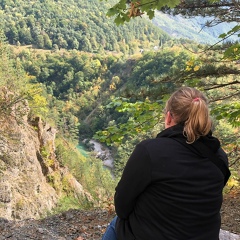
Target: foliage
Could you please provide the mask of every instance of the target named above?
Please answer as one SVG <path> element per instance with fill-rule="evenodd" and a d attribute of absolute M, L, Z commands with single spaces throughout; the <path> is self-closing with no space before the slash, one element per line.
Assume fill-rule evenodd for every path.
<path fill-rule="evenodd" d="M 152 99 L 154 95 L 172 89 L 172 85 L 169 81 L 161 85 L 158 75 L 164 76 L 170 71 L 173 75 L 180 66 L 184 67 L 184 61 L 189 58 L 186 53 L 181 53 L 180 49 L 172 51 L 165 50 L 161 52 L 147 52 L 141 57 L 137 56 L 136 60 L 130 61 L 122 59 L 120 56 L 104 55 L 98 55 L 94 56 L 84 53 L 71 52 L 59 53 L 42 53 L 40 54 L 32 50 L 19 52 L 18 56 L 29 76 L 39 82 L 45 87 L 45 96 L 51 109 L 44 116 L 49 119 L 55 119 L 58 129 L 68 138 L 77 140 L 80 130 L 81 138 L 90 137 L 98 130 L 104 128 L 113 119 L 118 118 L 117 123 L 126 120 L 125 113 L 116 114 L 109 108 L 104 107 L 110 100 L 110 96 L 119 95 L 124 95 L 128 98 L 131 93 L 133 96 L 131 101 L 134 101 L 134 92 L 130 93 L 131 89 L 139 88 L 142 96 L 141 101 L 145 101 L 145 95 L 151 92 Z M 148 68 L 152 68 L 151 73 Z"/>
<path fill-rule="evenodd" d="M 191 42 L 182 40 L 172 40 L 156 28 L 152 28 L 151 24 L 143 18 L 135 18 L 133 22 L 125 23 L 145 10 L 151 19 L 155 9 L 168 3 L 174 4 L 178 1 L 153 1 L 150 9 L 147 1 L 132 1 L 131 8 L 123 1 L 111 9 L 108 15 L 117 14 L 119 23 L 126 22 L 117 28 L 103 13 L 110 6 L 107 2 L 89 1 L 37 1 L 28 3 L 20 0 L 1 2 L 2 10 L 3 28 L 11 44 L 17 45 L 11 53 L 11 61 L 7 62 L 2 57 L 2 70 L 10 70 L 8 74 L 11 78 L 6 78 L 7 74 L 0 78 L 5 84 L 8 79 L 9 86 L 30 100 L 32 114 L 41 114 L 55 124 L 63 138 L 57 145 L 56 154 L 63 165 L 67 165 L 71 171 L 100 205 L 112 196 L 116 182 L 108 171 L 102 167 L 102 162 L 91 155 L 86 159 L 79 155 L 68 142 L 76 143 L 79 139 L 90 138 L 97 132 L 96 138 L 109 143 L 115 156 L 114 169 L 115 177 L 120 175 L 131 150 L 136 142 L 143 138 L 154 137 L 161 128 L 162 111 L 165 101 L 170 93 L 180 86 L 185 85 L 196 87 L 204 91 L 210 99 L 210 104 L 213 115 L 216 119 L 229 121 L 235 129 L 239 124 L 239 64 L 239 46 L 232 47 L 228 44 L 211 46 L 199 46 Z M 239 151 L 236 147 L 236 141 L 231 138 L 232 148 L 228 151 L 231 159 L 235 159 Z M 240 28 L 236 27 L 220 37 L 225 40 L 231 34 L 237 34 Z M 26 44 L 35 44 L 39 48 L 52 49 L 47 51 L 21 46 Z M 199 14 L 189 7 L 187 13 Z M 233 163 L 235 175 L 238 182 L 237 169 Z M 225 140 L 230 137 L 222 134 Z M 153 46 L 159 47 L 152 52 Z M 68 205 L 68 199 L 62 199 Z M 140 49 L 144 49 L 143 53 L 139 53 Z"/>
<path fill-rule="evenodd" d="M 81 198 L 80 199 L 73 196 L 64 196 L 58 201 L 57 206 L 53 209 L 51 210 L 51 214 L 57 214 L 66 211 L 70 209 L 85 209 L 83 210 L 90 209 L 92 207 L 87 199 Z"/>
<path fill-rule="evenodd" d="M 225 104 L 222 107 L 221 105 L 214 108 L 212 112 L 216 117 L 216 119 L 220 120 L 221 119 L 228 119 L 229 123 L 230 123 L 234 126 L 240 126 L 240 104 L 238 100 L 237 102 L 233 102 Z"/>
<path fill-rule="evenodd" d="M 55 104 L 53 107 L 54 102 L 50 102 L 50 106 L 46 100 L 52 99 L 44 92 L 43 83 L 36 82 L 36 76 L 26 73 L 22 67 L 25 63 L 22 59 L 17 57 L 11 52 L 9 47 L 2 41 L 1 48 L 1 75 L 0 79 L 1 87 L 7 86 L 8 88 L 6 93 L 9 101 L 6 107 L 6 101 L 1 105 L 3 112 L 0 114 L 6 114 L 8 109 L 14 104 L 28 99 L 32 116 L 39 115 L 43 115 L 47 116 L 49 106 L 54 110 Z M 109 171 L 103 168 L 101 161 L 96 159 L 93 157 L 88 161 L 75 150 L 69 143 L 65 142 L 62 137 L 57 146 L 56 153 L 59 160 L 66 166 L 68 166 L 72 173 L 76 175 L 78 180 L 84 185 L 85 189 L 89 189 L 91 195 L 94 197 L 93 202 L 100 206 L 105 199 L 111 195 L 113 191 L 114 180 Z M 57 191 L 63 193 L 62 190 L 64 190 L 63 198 L 63 202 L 60 202 L 60 210 L 72 204 L 82 204 L 82 207 L 89 207 L 93 205 L 83 197 L 79 197 L 76 201 L 72 201 L 74 196 L 71 188 L 68 183 L 68 179 L 63 179 L 60 172 L 56 171 L 48 175 L 48 180 Z M 67 133 L 72 134 L 71 124 L 70 120 L 77 124 L 77 117 L 71 114 L 68 120 L 68 128 L 65 132 L 65 137 L 69 137 Z M 49 158 L 49 153 L 47 147 L 41 149 L 41 153 L 45 159 L 47 165 L 51 166 L 53 162 Z M 65 112 L 68 112 L 71 107 L 67 101 L 64 105 L 64 101 L 60 102 L 55 99 L 56 103 L 61 103 Z M 20 56 L 30 61 L 30 52 L 27 54 Z M 41 72 L 33 70 L 37 68 L 31 68 L 33 73 L 40 74 Z M 61 118 L 64 115 L 60 115 Z M 55 114 L 58 116 L 59 113 Z"/>
<path fill-rule="evenodd" d="M 230 22 L 234 21 L 238 22 L 239 7 L 239 3 L 235 1 L 213 0 L 207 0 L 209 1 L 201 0 L 200 1 L 186 0 L 181 1 L 179 0 L 172 1 L 164 0 L 161 1 L 155 0 L 150 1 L 146 0 L 119 0 L 116 4 L 109 9 L 107 14 L 110 16 L 116 16 L 115 21 L 116 24 L 121 24 L 130 21 L 131 18 L 139 17 L 146 13 L 151 20 L 155 15 L 155 11 L 158 10 L 169 13 L 177 14 L 181 14 L 187 16 L 195 16 L 199 15 L 208 16 L 215 16 L 217 19 L 211 19 L 208 23 L 207 21 L 208 26 L 221 22 Z M 234 28 L 232 32 L 236 32 Z M 222 36 L 225 37 L 226 35 Z"/>
<path fill-rule="evenodd" d="M 159 10 L 163 7 L 167 6 L 172 7 L 174 7 L 181 1 L 177 0 L 171 0 L 173 1 L 165 0 L 159 1 L 155 0 L 155 1 L 144 0 L 138 1 L 140 0 L 125 1 L 127 0 L 119 0 L 119 2 L 109 9 L 107 14 L 108 16 L 112 16 L 117 15 L 114 21 L 117 25 L 122 24 L 125 22 L 129 22 L 131 18 L 134 18 L 143 15 L 145 12 L 151 20 L 154 16 L 154 10 Z"/>
<path fill-rule="evenodd" d="M 1 31 L 0 42 L 0 86 L 2 94 L 0 102 L 0 114 L 12 114 L 13 106 L 19 110 L 13 114 L 28 114 L 21 111 L 26 111 L 20 109 L 20 102 L 25 109 L 27 107 L 26 100 L 28 100 L 28 103 L 31 108 L 33 114 L 37 112 L 42 117 L 47 111 L 47 102 L 44 96 L 42 95 L 43 89 L 41 84 L 35 83 L 33 82 L 31 77 L 27 76 L 27 75 L 23 68 L 21 63 L 17 57 L 17 60 L 3 37 L 3 33 Z"/>
<path fill-rule="evenodd" d="M 240 185 L 239 184 L 240 180 L 239 169 L 240 171 L 239 146 L 239 125 L 238 127 L 234 127 L 230 124 L 224 119 L 220 119 L 222 120 L 219 120 L 214 133 L 215 133 L 217 137 L 221 139 L 223 148 L 227 152 L 229 159 L 229 165 L 231 172 L 231 177 L 228 182 L 225 188 L 225 192 L 232 191 L 233 189 L 235 190 L 239 190 Z"/>
<path fill-rule="evenodd" d="M 47 99 L 44 95 L 44 87 L 42 84 L 38 83 L 31 83 L 29 82 L 25 84 L 26 97 L 28 101 L 31 112 L 30 114 L 33 116 L 39 115 L 38 116 L 46 117 L 47 114 L 49 110 L 48 108 L 48 104 Z"/>
<path fill-rule="evenodd" d="M 109 170 L 104 168 L 101 160 L 97 159 L 93 156 L 88 156 L 87 160 L 83 155 L 82 156 L 79 152 L 75 147 L 68 142 L 63 141 L 61 137 L 57 139 L 56 154 L 58 159 L 63 165 L 68 167 L 69 169 L 80 183 L 82 184 L 84 189 L 88 191 L 93 198 L 92 203 L 96 207 L 104 206 L 104 202 L 111 198 L 113 196 L 114 188 L 116 184 L 115 180 L 112 176 Z M 87 204 L 87 199 L 80 197 L 78 201 L 83 201 L 84 205 L 88 207 L 90 203 Z"/>
<path fill-rule="evenodd" d="M 216 45 L 223 53 L 222 57 L 216 61 L 223 60 L 230 60 L 235 61 L 239 60 L 240 49 L 238 42 L 228 42 L 228 47 L 226 44 L 221 46 L 218 44 L 221 43 L 226 42 L 228 38 L 234 35 L 239 37 L 240 28 L 239 23 L 239 3 L 235 1 L 214 0 L 204 1 L 206 0 L 195 1 L 191 0 L 177 1 L 156 1 L 158 0 L 149 1 L 139 0 L 141 1 L 134 0 L 130 1 L 120 0 L 111 8 L 109 10 L 108 15 L 116 15 L 115 21 L 118 25 L 125 22 L 135 17 L 140 16 L 144 13 L 146 13 L 150 19 L 154 17 L 155 13 L 154 10 L 159 10 L 165 13 L 176 15 L 176 14 L 180 14 L 187 18 L 197 16 L 202 16 L 206 18 L 206 24 L 202 27 L 209 27 L 214 26 L 223 22 L 231 23 L 235 23 L 235 25 L 232 29 L 227 32 L 223 33 L 219 35 L 220 40 L 213 45 L 207 48 L 207 50 L 213 49 Z M 225 75 L 230 74 L 226 70 Z M 215 52 L 217 51 L 215 47 Z"/>
<path fill-rule="evenodd" d="M 213 55 L 204 55 L 209 59 L 208 65 L 203 65 L 201 60 L 189 51 L 184 50 L 177 41 L 172 47 L 166 42 L 158 52 L 146 52 L 140 55 L 133 56 L 130 60 L 111 55 L 91 55 L 83 53 L 73 52 L 39 53 L 31 50 L 19 52 L 18 56 L 29 75 L 46 87 L 48 103 L 51 110 L 47 113 L 48 118 L 55 119 L 58 129 L 67 138 L 77 139 L 90 138 L 97 132 L 95 137 L 111 144 L 115 155 L 114 170 L 115 176 L 119 176 L 128 157 L 129 148 L 136 140 L 154 136 L 161 127 L 161 111 L 168 94 L 178 87 L 185 84 L 191 86 L 197 87 L 206 92 L 211 102 L 212 112 L 217 118 L 228 118 L 232 123 L 237 122 L 237 99 L 238 85 L 233 83 L 237 81 L 233 78 L 222 78 L 221 71 L 227 68 L 230 64 L 221 65 L 209 60 L 217 57 Z M 93 175 L 91 181 L 86 180 L 85 186 L 99 188 L 92 179 L 94 179 Z M 89 158 L 92 167 L 98 170 L 98 163 Z M 225 103 L 228 108 L 228 112 L 221 110 Z M 97 200 L 99 193 L 94 192 L 93 194 Z M 235 96 L 236 105 L 232 105 Z M 90 165 L 87 171 L 92 172 Z M 64 163 L 71 165 L 71 161 Z M 218 72 L 218 77 L 213 73 Z M 72 159 L 71 156 L 65 159 Z M 231 106 L 235 106 L 234 110 Z"/>
<path fill-rule="evenodd" d="M 130 23 L 119 28 L 106 17 L 106 13 L 109 4 L 93 0 L 82 0 L 76 1 L 72 0 L 54 1 L 32 1 L 17 0 L 13 1 L 1 1 L 0 4 L 1 11 L 2 27 L 10 44 L 13 44 L 18 46 L 33 45 L 38 48 L 42 48 L 57 51 L 64 49 L 74 49 L 87 52 L 96 52 L 111 51 L 128 53 L 132 51 L 131 46 L 133 43 L 140 44 L 150 41 L 153 46 L 159 44 L 159 38 L 170 38 L 163 31 L 152 25 L 147 21 L 141 19 L 137 20 L 137 24 Z"/>
<path fill-rule="evenodd" d="M 154 128 L 155 125 L 159 124 L 160 117 L 158 113 L 162 113 L 162 106 L 157 102 L 150 102 L 149 98 L 144 101 L 139 101 L 132 103 L 128 103 L 127 99 L 115 98 L 106 108 L 115 108 L 116 111 L 121 112 L 127 112 L 129 117 L 127 122 L 123 123 L 118 126 L 112 122 L 110 124 L 104 131 L 100 131 L 96 133 L 95 138 L 100 141 L 104 141 L 108 144 L 115 143 L 113 144 L 121 143 L 126 140 L 126 136 L 133 136 L 137 135 L 141 133 L 142 134 L 147 131 Z"/>

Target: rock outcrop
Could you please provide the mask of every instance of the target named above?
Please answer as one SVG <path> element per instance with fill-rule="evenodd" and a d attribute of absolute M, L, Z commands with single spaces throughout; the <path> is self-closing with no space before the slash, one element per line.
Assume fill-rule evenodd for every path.
<path fill-rule="evenodd" d="M 10 220 L 19 220 L 29 218 L 37 218 L 46 212 L 51 210 L 56 204 L 58 200 L 62 195 L 61 182 L 63 179 L 77 196 L 86 194 L 81 185 L 71 174 L 68 169 L 60 165 L 55 156 L 55 138 L 56 130 L 47 124 L 43 123 L 40 118 L 36 118 L 33 122 L 29 123 L 27 118 L 29 110 L 28 105 L 26 101 L 18 101 L 11 105 L 12 97 L 9 101 L 5 96 L 6 88 L 0 90 L 1 103 L 5 103 L 5 106 L 11 106 L 9 111 L 0 111 L 0 217 Z M 56 188 L 56 181 L 53 176 L 57 176 L 58 186 Z"/>

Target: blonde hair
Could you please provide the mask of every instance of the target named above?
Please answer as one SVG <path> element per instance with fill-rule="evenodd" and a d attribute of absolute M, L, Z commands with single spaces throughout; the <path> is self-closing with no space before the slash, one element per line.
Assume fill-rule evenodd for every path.
<path fill-rule="evenodd" d="M 204 94 L 198 90 L 194 88 L 188 87 L 182 87 L 173 93 L 169 99 L 166 104 L 166 111 L 170 111 L 170 112 L 174 119 L 175 123 L 183 123 L 184 125 L 183 133 L 187 138 L 187 143 L 192 143 L 197 140 L 201 136 L 206 136 L 210 131 L 212 126 L 212 122 L 210 116 L 208 105 L 208 101 Z"/>

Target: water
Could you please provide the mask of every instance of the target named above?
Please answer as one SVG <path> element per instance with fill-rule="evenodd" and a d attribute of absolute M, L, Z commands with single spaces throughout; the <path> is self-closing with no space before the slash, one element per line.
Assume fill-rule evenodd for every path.
<path fill-rule="evenodd" d="M 77 148 L 84 157 L 88 157 L 89 153 L 85 148 L 83 144 L 79 143 L 81 144 L 77 145 Z"/>
<path fill-rule="evenodd" d="M 107 167 L 112 169 L 113 167 L 113 161 L 114 161 L 112 157 L 109 149 L 105 147 L 100 143 L 94 140 L 91 140 L 88 142 L 92 144 L 94 149 L 93 152 L 95 152 L 97 157 L 101 159 L 102 159 L 103 165 Z M 83 156 L 88 157 L 90 152 L 85 149 L 84 145 L 80 143 L 81 144 L 77 145 L 77 148 Z"/>
<path fill-rule="evenodd" d="M 113 167 L 113 161 L 114 161 L 111 155 L 111 153 L 109 149 L 105 147 L 100 143 L 94 140 L 92 140 L 88 141 L 92 144 L 93 144 L 94 148 L 94 152 L 98 153 L 97 154 L 96 156 L 101 159 L 102 159 L 103 163 L 103 165 L 112 169 Z"/>

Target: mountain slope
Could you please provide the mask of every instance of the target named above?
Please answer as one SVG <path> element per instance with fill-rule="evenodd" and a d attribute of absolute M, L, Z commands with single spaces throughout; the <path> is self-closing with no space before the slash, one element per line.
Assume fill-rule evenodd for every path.
<path fill-rule="evenodd" d="M 223 23 L 211 28 L 204 27 L 205 21 L 210 19 L 199 17 L 186 19 L 178 15 L 172 16 L 156 11 L 156 16 L 152 21 L 148 21 L 145 17 L 137 18 L 121 26 L 116 26 L 112 18 L 108 18 L 106 15 L 107 10 L 112 6 L 115 1 L 111 0 L 107 2 L 98 0 L 82 0 L 76 1 L 72 0 L 50 1 L 14 0 L 16 1 L 0 1 L 0 16 L 2 20 L 2 27 L 7 37 L 10 44 L 23 45 L 34 44 L 35 47 L 56 50 L 60 48 L 71 49 L 76 49 L 81 51 L 90 52 L 114 51 L 128 54 L 132 54 L 142 48 L 147 49 L 157 46 L 161 43 L 170 39 L 169 35 L 175 38 L 186 38 L 201 43 L 207 43 L 212 44 L 218 41 L 218 36 L 222 33 L 227 32 L 235 23 Z"/>
<path fill-rule="evenodd" d="M 166 32 L 174 38 L 184 38 L 192 40 L 201 43 L 209 44 L 213 44 L 219 41 L 219 35 L 227 32 L 237 24 L 235 23 L 222 23 L 217 25 L 213 27 L 206 27 L 206 22 L 212 20 L 209 18 L 204 18 L 199 16 L 192 18 L 184 18 L 179 15 L 173 16 L 157 11 L 156 10 L 155 17 L 152 21 L 152 23 L 160 28 Z M 238 40 L 238 36 L 234 36 L 229 39 L 232 40 Z"/>
<path fill-rule="evenodd" d="M 140 18 L 133 22 L 128 23 L 123 26 L 117 27 L 112 19 L 107 18 L 106 13 L 110 5 L 113 1 L 108 2 L 96 0 L 82 0 L 76 1 L 72 0 L 52 1 L 47 0 L 43 1 L 38 0 L 34 1 L 15 0 L 14 2 L 10 1 L 1 1 L 0 6 L 1 9 L 0 14 L 4 31 L 8 39 L 11 44 L 24 45 L 33 44 L 39 48 L 53 49 L 54 50 L 61 48 L 70 49 L 75 49 L 88 52 L 99 52 L 103 50 L 132 53 L 130 49 L 137 48 L 139 44 L 159 45 L 160 35 L 162 39 L 169 39 L 168 35 L 161 30 L 150 23 L 150 22 Z"/>

